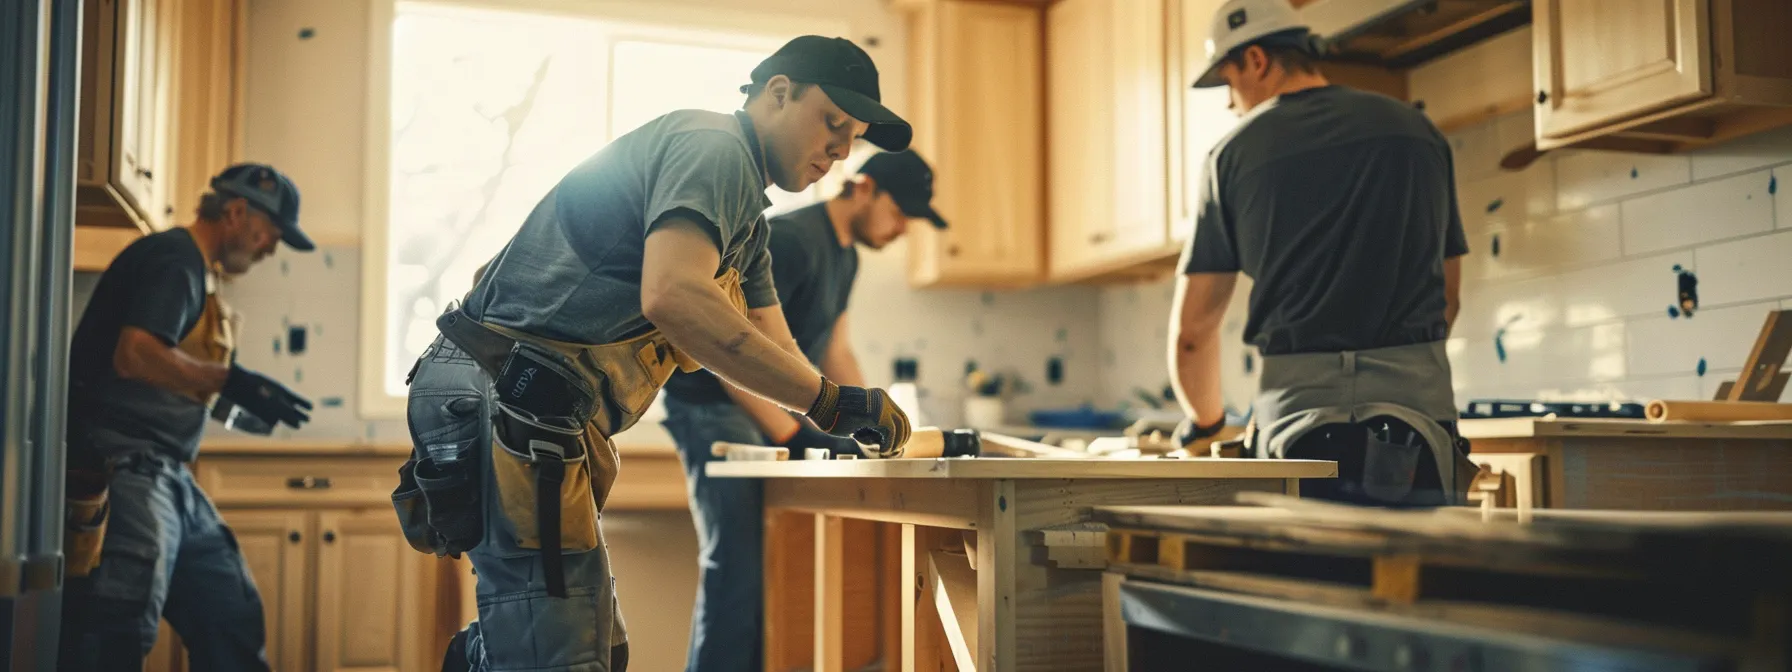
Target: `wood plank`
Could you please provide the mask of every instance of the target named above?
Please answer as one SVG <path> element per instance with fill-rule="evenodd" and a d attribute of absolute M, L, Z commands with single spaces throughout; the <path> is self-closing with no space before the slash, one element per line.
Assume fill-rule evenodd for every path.
<path fill-rule="evenodd" d="M 1549 460 L 1549 468 L 1561 491 L 1561 497 L 1552 497 L 1550 505 L 1557 508 L 1650 511 L 1792 511 L 1792 438 L 1773 441 L 1688 438 L 1640 441 L 1594 438 L 1561 439 L 1563 458 Z"/>
<path fill-rule="evenodd" d="M 1398 555 L 1376 557 L 1372 563 L 1372 574 L 1371 593 L 1375 598 L 1402 604 L 1411 604 L 1418 598 L 1420 591 L 1420 581 L 1421 565 L 1418 555 L 1400 554 Z"/>
<path fill-rule="evenodd" d="M 976 565 L 985 569 L 977 572 L 978 638 L 976 656 L 976 668 L 988 672 L 1010 672 L 1019 669 L 1017 634 L 1017 585 L 1015 565 L 1030 564 L 1030 559 L 1020 555 L 1017 520 L 1016 484 L 1013 480 L 994 481 L 980 501 Z"/>
<path fill-rule="evenodd" d="M 814 518 L 815 531 L 814 630 L 814 663 L 816 672 L 844 672 L 843 643 L 844 607 L 843 518 L 815 513 Z"/>
<path fill-rule="evenodd" d="M 842 519 L 842 567 L 851 569 L 842 572 L 842 657 L 844 670 L 857 670 L 870 666 L 879 659 L 882 632 L 880 600 L 882 573 L 878 571 L 882 564 L 879 552 L 879 522 L 855 519 Z"/>
<path fill-rule="evenodd" d="M 1770 312 L 1729 397 L 1729 401 L 1778 401 L 1778 395 L 1766 399 L 1766 390 L 1774 381 L 1792 350 L 1792 309 Z"/>
<path fill-rule="evenodd" d="M 1336 476 L 1336 464 L 1328 461 L 1222 458 L 1178 459 L 1026 459 L 1004 458 L 952 458 L 942 459 L 822 460 L 714 462 L 706 466 L 711 477 L 939 479 L 1050 479 L 1073 478 L 1149 479 L 1255 479 L 1328 478 Z"/>
<path fill-rule="evenodd" d="M 878 610 L 881 633 L 879 649 L 882 657 L 883 669 L 892 672 L 903 669 L 907 649 L 904 645 L 903 626 L 907 618 L 904 614 L 905 594 L 912 595 L 912 589 L 905 592 L 904 588 L 913 584 L 912 575 L 903 571 L 904 535 L 903 524 L 878 524 L 878 551 L 879 581 Z"/>
<path fill-rule="evenodd" d="M 1120 597 L 1120 589 L 1127 581 L 1126 575 L 1116 572 L 1104 572 L 1102 579 L 1102 596 L 1104 667 L 1104 672 L 1128 672 L 1129 668 L 1126 626 L 1121 614 Z"/>
<path fill-rule="evenodd" d="M 975 653 L 978 649 L 978 604 L 976 594 L 977 575 L 970 567 L 966 557 L 934 550 L 929 555 L 929 575 L 934 603 L 941 617 L 945 635 L 954 659 L 961 670 L 976 670 Z"/>
<path fill-rule="evenodd" d="M 813 668 L 815 524 L 811 514 L 768 508 L 765 514 L 764 542 L 765 554 L 765 575 L 763 591 L 765 621 L 764 646 L 765 669 L 772 672 Z"/>
<path fill-rule="evenodd" d="M 1482 439 L 1553 437 L 1691 438 L 1710 439 L 1792 439 L 1792 423 L 1753 422 L 1749 423 L 1676 422 L 1652 423 L 1642 419 L 1599 419 L 1494 418 L 1490 419 L 1466 419 L 1459 422 L 1459 432 L 1474 443 L 1475 452 L 1489 452 L 1498 444 L 1490 444 L 1484 449 Z"/>
<path fill-rule="evenodd" d="M 975 528 L 979 493 L 986 488 L 987 481 L 960 480 L 826 479 L 811 480 L 778 478 L 767 480 L 764 490 L 764 503 L 767 508 L 777 508 L 894 523 L 904 523 L 960 529 Z"/>

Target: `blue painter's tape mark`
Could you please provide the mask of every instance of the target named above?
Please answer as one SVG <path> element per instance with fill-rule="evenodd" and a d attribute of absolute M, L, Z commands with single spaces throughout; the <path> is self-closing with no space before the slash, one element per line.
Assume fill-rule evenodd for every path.
<path fill-rule="evenodd" d="M 1486 207 L 1486 212 L 1490 214 L 1498 211 L 1503 205 L 1503 199 L 1499 198 L 1496 198 L 1489 203 Z"/>
<path fill-rule="evenodd" d="M 282 341 L 277 338 L 273 340 L 273 352 L 276 354 L 280 354 L 282 350 Z"/>
<path fill-rule="evenodd" d="M 1631 179 L 1636 179 L 1639 177 L 1639 173 L 1638 169 L 1633 166 L 1631 170 L 1630 175 Z"/>
<path fill-rule="evenodd" d="M 1006 511 L 1006 505 L 1005 496 L 998 496 L 998 502 L 999 510 Z"/>
<path fill-rule="evenodd" d="M 319 402 L 322 407 L 330 408 L 341 407 L 344 402 L 341 397 L 333 396 L 321 398 Z"/>
<path fill-rule="evenodd" d="M 1704 358 L 1700 358 L 1697 364 L 1696 371 L 1698 376 L 1704 376 L 1707 371 L 1707 360 Z"/>
<path fill-rule="evenodd" d="M 1777 193 L 1777 175 L 1771 176 L 1768 188 L 1768 193 L 1772 195 Z"/>
<path fill-rule="evenodd" d="M 1502 363 L 1506 362 L 1507 358 L 1507 354 L 1503 344 L 1503 334 L 1495 337 L 1494 342 L 1497 358 Z"/>
<path fill-rule="evenodd" d="M 1679 273 L 1683 272 L 1683 267 L 1679 264 L 1675 264 L 1672 268 L 1673 273 Z"/>
<path fill-rule="evenodd" d="M 1672 319 L 1678 318 L 1680 314 L 1678 307 L 1670 305 L 1667 309 L 1668 316 Z"/>
<path fill-rule="evenodd" d="M 1251 374 L 1254 370 L 1254 357 L 1248 352 L 1244 354 L 1243 366 L 1245 374 Z"/>
<path fill-rule="evenodd" d="M 1498 233 L 1492 235 L 1490 247 L 1490 252 L 1492 256 L 1497 257 L 1500 255 L 1501 245 L 1501 239 Z"/>

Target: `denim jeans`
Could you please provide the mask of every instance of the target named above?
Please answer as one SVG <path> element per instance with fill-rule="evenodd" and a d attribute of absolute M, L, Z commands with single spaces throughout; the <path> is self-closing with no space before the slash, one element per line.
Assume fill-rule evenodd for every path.
<path fill-rule="evenodd" d="M 686 669 L 691 672 L 758 671 L 762 666 L 763 606 L 762 601 L 763 519 L 762 484 L 758 479 L 708 478 L 704 468 L 711 459 L 711 444 L 718 441 L 765 445 L 766 439 L 743 410 L 733 403 L 689 403 L 666 397 L 667 418 L 664 423 L 678 447 L 687 477 L 687 486 L 700 549 L 700 577 Z"/>
<path fill-rule="evenodd" d="M 484 534 L 481 543 L 467 554 L 475 569 L 478 618 L 460 635 L 468 669 L 481 672 L 622 672 L 610 661 L 626 638 L 599 519 L 598 547 L 586 552 L 563 552 L 565 598 L 551 597 L 547 592 L 539 550 L 520 548 L 500 517 L 504 515 L 490 459 L 479 460 L 483 489 Z M 488 448 L 491 444 L 489 416 L 495 404 L 488 375 L 447 339 L 438 338 L 434 348 L 419 364 L 410 388 L 408 420 L 413 437 L 429 436 L 431 441 L 465 440 Z M 462 410 L 476 400 L 477 413 Z"/>
<path fill-rule="evenodd" d="M 138 670 L 155 644 L 160 620 L 165 617 L 184 642 L 191 671 L 197 672 L 269 670 L 265 655 L 266 628 L 262 602 L 234 536 L 184 464 L 172 458 L 145 451 L 115 457 L 109 484 L 110 511 L 98 566 L 87 576 L 66 579 L 59 668 L 63 670 L 93 671 Z"/>

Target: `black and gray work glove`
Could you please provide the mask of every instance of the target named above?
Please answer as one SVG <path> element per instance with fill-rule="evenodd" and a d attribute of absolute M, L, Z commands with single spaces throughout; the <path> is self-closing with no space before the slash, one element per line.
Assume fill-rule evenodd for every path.
<path fill-rule="evenodd" d="M 822 431 L 805 419 L 799 419 L 797 427 L 791 435 L 776 444 L 790 450 L 792 459 L 804 459 L 805 450 L 809 448 L 825 448 L 834 456 L 845 454 L 861 457 L 862 453 L 857 442 L 850 438 L 835 436 Z"/>
<path fill-rule="evenodd" d="M 823 377 L 821 391 L 806 415 L 823 430 L 835 436 L 848 437 L 868 446 L 868 457 L 884 458 L 898 456 L 910 435 L 911 428 L 907 416 L 882 389 L 845 386 L 839 386 Z"/>
<path fill-rule="evenodd" d="M 266 421 L 270 424 L 283 423 L 296 429 L 309 420 L 308 411 L 313 408 L 312 403 L 271 378 L 233 364 L 220 395 L 258 418 Z"/>
<path fill-rule="evenodd" d="M 1198 441 L 1218 435 L 1225 425 L 1225 420 L 1223 416 L 1213 424 L 1205 427 L 1199 426 L 1192 417 L 1185 418 L 1180 422 L 1175 431 L 1174 440 L 1178 447 L 1186 448 Z"/>

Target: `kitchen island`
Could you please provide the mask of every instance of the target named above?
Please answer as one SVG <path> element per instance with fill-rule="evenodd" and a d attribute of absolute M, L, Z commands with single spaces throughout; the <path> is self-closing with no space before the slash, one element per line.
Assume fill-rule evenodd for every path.
<path fill-rule="evenodd" d="M 1671 511 L 1792 510 L 1792 423 L 1761 423 L 1649 422 L 1644 420 L 1525 417 L 1463 420 L 1458 427 L 1472 443 L 1470 458 L 1491 475 L 1488 493 L 1498 505 L 1577 509 L 1647 510 Z"/>
<path fill-rule="evenodd" d="M 1299 479 L 1336 477 L 1336 464 L 1328 461 L 1224 459 L 1030 459 L 964 458 L 934 459 L 714 462 L 707 466 L 710 477 L 765 479 L 766 534 L 765 601 L 767 671 L 856 669 L 881 657 L 887 670 L 938 669 L 940 659 L 950 659 L 960 670 L 1088 670 L 1102 667 L 1101 588 L 1105 535 L 1089 521 L 1093 507 L 1116 505 L 1230 505 L 1239 491 L 1297 493 Z"/>

